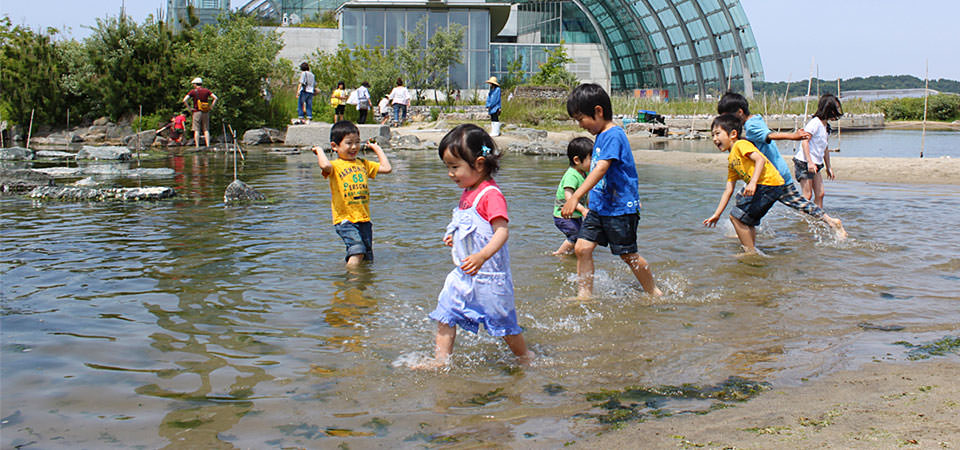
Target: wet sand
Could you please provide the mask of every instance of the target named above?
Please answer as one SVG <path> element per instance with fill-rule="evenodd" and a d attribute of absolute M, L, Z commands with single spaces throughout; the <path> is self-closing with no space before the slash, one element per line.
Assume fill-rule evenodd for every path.
<path fill-rule="evenodd" d="M 956 380 L 960 365 L 955 357 L 918 362 L 895 363 L 889 362 L 873 362 L 858 370 L 839 372 L 794 387 L 776 388 L 742 404 L 703 415 L 681 415 L 639 423 L 576 442 L 574 448 L 901 448 L 960 448 L 960 384 Z"/>

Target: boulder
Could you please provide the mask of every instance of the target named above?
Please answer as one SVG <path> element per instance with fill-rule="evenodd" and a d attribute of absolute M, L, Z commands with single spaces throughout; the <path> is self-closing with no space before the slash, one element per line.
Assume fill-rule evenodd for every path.
<path fill-rule="evenodd" d="M 250 186 L 239 180 L 235 180 L 229 184 L 225 191 L 224 198 L 224 202 L 229 202 L 258 201 L 266 200 L 266 196 L 260 193 Z"/>
<path fill-rule="evenodd" d="M 259 145 L 276 143 L 280 143 L 284 142 L 284 136 L 282 132 L 271 128 L 263 127 L 261 128 L 248 130 L 243 134 L 242 141 L 244 145 Z"/>
<path fill-rule="evenodd" d="M 45 168 L 31 169 L 35 172 L 41 173 L 53 178 L 68 178 L 77 177 L 82 175 L 82 169 L 78 167 L 49 167 Z"/>
<path fill-rule="evenodd" d="M 106 160 L 126 161 L 131 159 L 131 150 L 125 147 L 111 146 L 96 147 L 94 146 L 85 146 L 77 153 L 77 159 Z"/>
<path fill-rule="evenodd" d="M 158 200 L 175 196 L 175 191 L 169 187 L 120 188 L 97 189 L 97 188 L 73 186 L 41 186 L 33 189 L 29 194 L 30 198 L 61 200 L 96 201 L 116 200 L 123 201 Z"/>
<path fill-rule="evenodd" d="M 104 116 L 94 120 L 93 125 L 96 126 L 104 126 L 110 123 L 109 118 L 108 118 Z"/>
<path fill-rule="evenodd" d="M 36 171 L 28 169 L 0 169 L 0 189 L 3 192 L 19 192 L 28 191 L 41 186 L 54 186 L 54 180 L 52 176 Z"/>
<path fill-rule="evenodd" d="M 549 133 L 545 130 L 536 129 L 532 128 L 516 128 L 515 130 L 511 130 L 510 133 L 511 135 L 515 135 L 526 138 L 531 141 L 538 141 L 545 140 Z"/>
<path fill-rule="evenodd" d="M 7 148 L 0 148 L 0 160 L 33 160 L 35 156 L 34 151 L 30 149 L 21 147 L 11 147 Z"/>
<path fill-rule="evenodd" d="M 634 122 L 624 125 L 624 131 L 630 135 L 644 135 L 642 134 L 660 136 L 666 136 L 669 130 L 669 127 L 663 124 L 657 123 L 653 123 Z"/>
<path fill-rule="evenodd" d="M 60 160 L 65 159 L 75 159 L 76 157 L 75 153 L 59 151 L 45 150 L 38 150 L 35 154 L 36 158 L 56 159 Z"/>
<path fill-rule="evenodd" d="M 566 155 L 566 146 L 560 143 L 541 141 L 535 141 L 537 142 L 521 143 L 512 143 L 507 147 L 507 151 L 517 153 L 532 155 L 544 155 L 548 156 L 561 155 Z"/>
<path fill-rule="evenodd" d="M 131 149 L 138 150 L 146 150 L 151 146 L 156 138 L 156 134 L 155 130 L 147 130 L 142 132 L 124 136 L 122 139 L 123 145 Z"/>

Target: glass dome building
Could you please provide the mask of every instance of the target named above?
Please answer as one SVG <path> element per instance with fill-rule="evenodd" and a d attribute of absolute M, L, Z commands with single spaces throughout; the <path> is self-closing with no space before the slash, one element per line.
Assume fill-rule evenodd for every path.
<path fill-rule="evenodd" d="M 611 90 L 618 91 L 649 88 L 667 89 L 674 96 L 690 96 L 725 91 L 728 84 L 742 88 L 749 97 L 752 93 L 752 80 L 763 80 L 763 71 L 758 48 L 747 18 L 738 0 L 572 0 L 568 1 L 524 1 L 519 4 L 518 41 L 525 41 L 524 36 L 533 32 L 539 35 L 540 43 L 579 42 L 595 41 L 601 43 L 608 56 Z"/>

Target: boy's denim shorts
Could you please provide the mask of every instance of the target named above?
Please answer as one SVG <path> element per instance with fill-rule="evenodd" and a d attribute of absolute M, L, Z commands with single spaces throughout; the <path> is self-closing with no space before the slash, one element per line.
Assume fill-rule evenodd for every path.
<path fill-rule="evenodd" d="M 335 229 L 337 233 L 343 241 L 346 247 L 346 253 L 345 260 L 354 255 L 362 254 L 367 261 L 373 261 L 372 228 L 372 222 L 362 222 L 354 223 L 345 221 L 335 225 Z"/>
<path fill-rule="evenodd" d="M 582 223 L 582 218 L 570 218 L 568 219 L 560 217 L 554 217 L 555 226 L 566 236 L 566 240 L 574 244 L 578 238 Z"/>
<path fill-rule="evenodd" d="M 824 164 L 816 164 L 817 172 L 812 172 L 808 171 L 808 163 L 800 160 L 794 157 L 795 173 L 795 178 L 799 181 L 806 179 L 813 179 L 818 172 L 824 168 Z"/>
<path fill-rule="evenodd" d="M 602 216 L 591 210 L 583 220 L 579 238 L 596 243 L 601 246 L 609 246 L 611 251 L 615 255 L 620 255 L 638 252 L 637 239 L 637 227 L 639 219 L 639 214 L 635 213 L 617 216 Z"/>
<path fill-rule="evenodd" d="M 751 226 L 759 225 L 763 217 L 780 197 L 783 191 L 783 186 L 757 185 L 757 188 L 753 196 L 744 196 L 741 191 L 736 194 L 734 207 L 731 211 L 730 215 L 745 224 Z"/>

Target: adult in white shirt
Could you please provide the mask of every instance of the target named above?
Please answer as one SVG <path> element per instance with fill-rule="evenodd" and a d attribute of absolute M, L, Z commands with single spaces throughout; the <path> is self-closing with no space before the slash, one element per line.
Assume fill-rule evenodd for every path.
<path fill-rule="evenodd" d="M 826 121 L 839 119 L 842 115 L 842 107 L 838 98 L 832 94 L 825 94 L 820 97 L 818 108 L 813 117 L 803 128 L 811 135 L 810 139 L 801 141 L 801 148 L 794 157 L 795 171 L 795 176 L 800 184 L 803 196 L 809 200 L 813 197 L 813 202 L 823 209 L 824 188 L 820 170 L 825 167 L 829 179 L 836 179 L 831 167 L 828 146 L 829 127 Z"/>
<path fill-rule="evenodd" d="M 308 62 L 303 62 L 300 66 L 301 71 L 298 89 L 298 119 L 301 124 L 305 116 L 308 123 L 312 118 L 312 103 L 315 87 L 315 76 L 310 72 Z"/>
<path fill-rule="evenodd" d="M 407 88 L 403 84 L 403 79 L 398 77 L 396 83 L 396 87 L 392 90 L 388 96 L 393 107 L 393 120 L 397 127 L 406 121 L 407 113 L 407 108 L 410 103 L 410 94 Z"/>
<path fill-rule="evenodd" d="M 364 81 L 359 88 L 355 91 L 357 99 L 358 119 L 357 124 L 365 124 L 367 120 L 367 114 L 371 107 L 371 103 L 370 94 L 368 89 L 370 85 L 367 81 Z"/>

